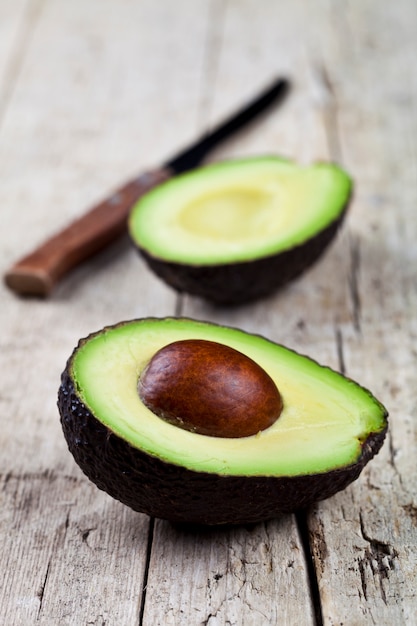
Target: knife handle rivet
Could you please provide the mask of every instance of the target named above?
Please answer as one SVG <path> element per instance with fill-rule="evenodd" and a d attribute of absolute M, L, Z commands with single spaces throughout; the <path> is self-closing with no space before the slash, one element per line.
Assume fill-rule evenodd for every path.
<path fill-rule="evenodd" d="M 108 201 L 109 204 L 113 206 L 118 204 L 120 203 L 122 198 L 120 193 L 118 192 L 117 192 L 111 196 Z"/>

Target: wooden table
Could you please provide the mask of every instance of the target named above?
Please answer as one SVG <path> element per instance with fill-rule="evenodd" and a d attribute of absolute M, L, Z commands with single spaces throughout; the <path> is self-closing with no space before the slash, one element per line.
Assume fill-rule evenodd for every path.
<path fill-rule="evenodd" d="M 121 0 L 0 0 L 0 221 L 2 270 L 129 177 L 164 160 L 282 73 L 293 79 L 293 91 L 283 106 L 220 148 L 211 159 L 275 152 L 308 163 L 322 159 L 339 161 L 355 178 L 355 194 L 347 220 L 327 255 L 299 280 L 269 299 L 235 309 L 215 308 L 198 299 L 177 295 L 150 273 L 125 239 L 70 274 L 48 300 L 22 299 L 1 286 L 1 432 L 1 570 L 0 625 L 193 626 L 417 624 L 417 451 L 417 279 L 417 71 L 417 6 L 414 0 L 291 1 L 257 0 Z M 371 389 L 390 411 L 390 430 L 382 451 L 350 488 L 306 511 L 253 527 L 193 532 L 133 512 L 96 489 L 75 465 L 62 436 L 56 405 L 60 373 L 78 339 L 105 325 L 134 317 L 176 315 L 216 321 L 265 335 L 346 373 Z"/>

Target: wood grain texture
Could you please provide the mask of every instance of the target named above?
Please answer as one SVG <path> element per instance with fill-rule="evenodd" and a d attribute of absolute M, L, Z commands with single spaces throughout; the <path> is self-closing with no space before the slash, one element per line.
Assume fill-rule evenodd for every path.
<path fill-rule="evenodd" d="M 144 623 L 170 626 L 185 623 L 212 626 L 227 624 L 244 624 L 248 626 L 267 624 L 315 624 L 307 577 L 307 570 L 299 535 L 293 516 L 286 516 L 279 520 L 244 528 L 210 530 L 175 528 L 162 521 L 156 521 L 146 592 Z"/>
<path fill-rule="evenodd" d="M 131 210 L 137 200 L 154 187 L 171 176 L 169 170 L 162 168 L 145 173 L 124 184 L 58 233 L 49 238 L 33 251 L 15 263 L 5 274 L 5 284 L 19 295 L 48 296 L 59 280 L 72 269 L 118 240 L 122 235 L 127 233 L 127 220 Z"/>
<path fill-rule="evenodd" d="M 137 623 L 140 610 L 140 598 L 146 562 L 146 550 L 149 522 L 147 517 L 138 515 L 109 499 L 78 475 L 55 474 L 50 470 L 37 473 L 5 475 L 1 483 L 2 505 L 3 512 L 9 519 L 2 520 L 12 534 L 6 539 L 3 557 L 4 576 L 0 600 L 2 624 L 90 624 L 119 623 L 117 616 L 131 624 Z"/>
<path fill-rule="evenodd" d="M 66 278 L 48 302 L 22 300 L 0 286 L 1 369 L 0 394 L 0 569 L 4 573 L 0 591 L 0 626 L 55 625 L 146 626 L 162 625 L 213 626 L 315 625 L 338 626 L 413 624 L 417 613 L 416 516 L 416 286 L 417 120 L 415 114 L 417 92 L 416 55 L 417 9 L 414 0 L 400 0 L 389 5 L 375 0 L 273 2 L 252 0 L 179 0 L 175 3 L 125 0 L 0 1 L 0 225 L 2 270 L 138 171 L 158 163 L 233 110 L 277 74 L 288 74 L 295 83 L 290 97 L 281 108 L 216 151 L 210 159 L 268 153 L 283 154 L 307 163 L 322 159 L 336 159 L 354 175 L 356 193 L 345 223 L 328 252 L 308 273 L 271 298 L 237 309 L 214 307 L 196 298 L 178 296 L 150 273 L 124 239 Z M 387 405 L 391 415 L 388 441 L 357 482 L 347 490 L 301 514 L 250 527 L 205 531 L 179 528 L 135 514 L 96 489 L 73 464 L 60 429 L 55 400 L 61 371 L 77 340 L 103 326 L 136 317 L 177 313 L 240 327 L 276 340 L 348 374 L 369 388 Z"/>
<path fill-rule="evenodd" d="M 325 624 L 393 623 L 398 624 L 414 623 L 417 607 L 414 590 L 417 571 L 414 555 L 415 549 L 416 437 L 411 415 L 415 406 L 415 393 L 407 372 L 415 361 L 414 324 L 414 290 L 409 277 L 415 270 L 415 221 L 410 210 L 410 199 L 416 197 L 416 115 L 405 103 L 415 101 L 417 77 L 412 65 L 417 49 L 416 39 L 411 35 L 417 28 L 416 6 L 402 1 L 394 9 L 369 1 L 360 4 L 349 2 L 342 16 L 331 8 L 329 14 L 331 26 L 324 38 L 326 45 L 322 50 L 323 69 L 329 99 L 328 122 L 344 163 L 352 172 L 358 184 L 346 252 L 349 261 L 348 287 L 352 313 L 352 324 L 338 324 L 340 351 L 346 373 L 371 385 L 384 400 L 391 414 L 389 440 L 383 451 L 367 469 L 359 482 L 333 500 L 320 505 L 310 516 L 310 529 L 322 600 L 323 620 Z"/>

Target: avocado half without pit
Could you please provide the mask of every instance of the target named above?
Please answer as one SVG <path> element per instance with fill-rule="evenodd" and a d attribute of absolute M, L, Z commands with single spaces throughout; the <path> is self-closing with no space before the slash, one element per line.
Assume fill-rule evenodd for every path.
<path fill-rule="evenodd" d="M 70 450 L 81 469 L 98 487 L 136 511 L 175 522 L 212 525 L 250 523 L 266 520 L 302 508 L 336 493 L 356 479 L 365 465 L 380 450 L 387 428 L 387 411 L 369 391 L 327 367 L 265 338 L 236 329 L 183 318 L 144 318 L 108 327 L 81 340 L 68 361 L 62 376 L 58 402 L 63 430 Z"/>
<path fill-rule="evenodd" d="M 176 290 L 190 293 L 219 304 L 233 305 L 240 304 L 266 296 L 298 276 L 318 259 L 335 236 L 345 214 L 351 194 L 352 183 L 350 178 L 339 166 L 321 162 L 305 168 L 291 161 L 271 156 L 228 161 L 207 165 L 177 176 L 150 191 L 133 207 L 129 221 L 129 230 L 132 241 L 149 266 L 159 277 Z"/>

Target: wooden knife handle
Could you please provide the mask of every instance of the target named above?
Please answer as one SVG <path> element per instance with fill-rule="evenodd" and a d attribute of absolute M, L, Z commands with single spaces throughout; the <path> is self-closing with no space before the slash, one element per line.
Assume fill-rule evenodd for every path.
<path fill-rule="evenodd" d="M 4 278 L 7 286 L 17 293 L 27 295 L 47 296 L 61 277 L 82 262 L 102 249 L 126 231 L 127 218 L 134 203 L 149 190 L 170 177 L 172 174 L 169 169 L 161 169 L 145 173 L 130 181 L 60 232 L 48 240 L 31 253 L 20 260 L 7 271 Z"/>

